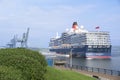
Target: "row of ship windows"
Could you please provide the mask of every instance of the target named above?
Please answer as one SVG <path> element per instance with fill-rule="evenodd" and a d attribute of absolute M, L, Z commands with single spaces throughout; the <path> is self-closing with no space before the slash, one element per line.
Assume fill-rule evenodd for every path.
<path fill-rule="evenodd" d="M 50 42 L 53 43 L 54 44 L 55 42 L 55 44 L 59 43 L 57 44 L 62 43 L 80 43 L 84 42 L 89 43 L 110 43 L 112 41 L 108 40 L 86 40 L 88 41 L 84 40 L 70 40 L 72 41 L 68 40 L 64 40 L 66 41 L 62 41 L 56 42 L 58 41 L 54 42 Z"/>
<path fill-rule="evenodd" d="M 84 43 L 79 43 L 79 45 L 85 44 L 88 45 L 110 45 L 110 43 L 88 43 L 82 42 Z M 54 46 L 60 45 L 63 43 L 52 43 L 52 44 L 49 45 L 56 45 Z M 75 44 L 73 43 L 64 43 L 65 44 Z"/>
<path fill-rule="evenodd" d="M 111 39 L 107 37 L 101 37 L 103 38 L 99 37 L 96 37 L 92 38 L 90 37 L 85 39 Z"/>
<path fill-rule="evenodd" d="M 89 45 L 88 48 L 109 48 L 111 46 L 109 45 Z"/>
<path fill-rule="evenodd" d="M 110 49 L 88 49 L 88 52 L 110 52 Z"/>
<path fill-rule="evenodd" d="M 83 38 L 76 37 L 75 38 L 71 38 L 71 39 L 66 38 L 63 40 L 73 40 L 71 41 L 76 40 L 109 40 L 111 39 L 107 37 L 101 38 L 94 38 L 96 37 L 92 38 L 88 38 L 82 37 Z M 62 41 L 61 39 L 60 41 Z"/>
<path fill-rule="evenodd" d="M 86 35 L 87 37 L 91 36 L 96 37 L 109 37 L 109 35 L 100 35 L 94 34 L 96 35 Z"/>
<path fill-rule="evenodd" d="M 61 41 L 51 42 L 51 44 L 56 44 L 57 45 L 65 43 L 71 44 L 69 43 L 73 44 L 74 43 L 80 43 L 93 44 L 106 44 L 110 43 L 110 39 L 109 41 L 105 40 L 98 40 L 100 41 L 95 40 L 97 41 L 93 40 L 95 41 L 91 40 L 86 41 L 84 40 L 70 40 L 72 41 L 68 40 L 64 40 L 66 41 Z"/>
<path fill-rule="evenodd" d="M 67 36 L 63 36 L 66 37 L 82 37 L 91 36 L 96 37 L 94 36 L 99 37 L 108 37 L 109 35 L 108 34 L 104 35 L 94 34 L 90 34 L 92 35 L 79 35 Z"/>
<path fill-rule="evenodd" d="M 100 46 L 103 45 L 110 45 L 110 43 L 98 44 L 87 44 L 83 43 L 78 45 L 100 45 L 98 46 L 100 47 L 94 46 L 91 47 L 93 48 L 102 48 Z M 51 46 L 58 46 L 62 44 L 60 44 L 48 44 Z M 90 46 L 89 48 L 91 48 Z M 71 43 L 71 45 L 72 45 L 72 44 Z M 102 46 L 102 47 L 103 47 L 104 46 Z"/>
<path fill-rule="evenodd" d="M 82 39 L 87 40 L 95 40 L 100 39 L 105 40 L 109 40 L 110 38 L 106 36 L 107 37 L 98 37 L 92 36 L 94 37 L 87 36 L 89 37 L 74 37 L 68 38 L 68 37 L 61 39 L 53 40 L 56 41 L 62 41 L 63 39 L 66 40 L 84 40 Z"/>
<path fill-rule="evenodd" d="M 89 41 L 85 42 L 88 44 L 92 44 L 99 43 L 97 44 L 107 43 L 111 43 L 108 41 Z"/>
<path fill-rule="evenodd" d="M 63 36 L 63 38 L 72 38 L 70 39 L 79 38 L 87 38 L 85 37 L 90 38 L 107 38 L 111 37 L 107 34 L 105 35 L 101 35 L 94 34 L 90 35 L 77 35 L 73 36 L 75 35 L 71 36 L 66 36 L 68 35 Z"/>
<path fill-rule="evenodd" d="M 96 45 L 109 45 L 111 43 L 86 43 L 86 45 L 93 45 L 91 44 Z"/>
<path fill-rule="evenodd" d="M 49 42 L 52 43 L 59 43 L 70 42 L 68 43 L 73 42 L 84 42 L 91 43 L 91 42 L 93 43 L 96 42 L 94 43 L 98 42 L 96 43 L 101 42 L 99 43 L 103 42 L 101 43 L 106 42 L 110 42 L 110 40 L 81 40 L 75 39 L 73 40 L 67 40 L 61 41 Z"/>

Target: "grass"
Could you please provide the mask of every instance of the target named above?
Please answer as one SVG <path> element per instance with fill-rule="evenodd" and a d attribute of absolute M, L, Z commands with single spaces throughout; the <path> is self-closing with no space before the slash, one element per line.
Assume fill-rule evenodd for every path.
<path fill-rule="evenodd" d="M 72 71 L 68 70 L 60 70 L 50 67 L 47 68 L 47 72 L 46 76 L 47 80 L 95 80 L 95 79 L 88 76 L 86 76 L 82 74 Z"/>

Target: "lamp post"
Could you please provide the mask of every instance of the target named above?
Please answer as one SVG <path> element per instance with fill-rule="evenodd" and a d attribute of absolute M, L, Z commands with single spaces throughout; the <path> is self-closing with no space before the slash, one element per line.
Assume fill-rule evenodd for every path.
<path fill-rule="evenodd" d="M 70 52 L 70 68 L 72 71 L 72 50 L 74 49 L 71 49 Z"/>

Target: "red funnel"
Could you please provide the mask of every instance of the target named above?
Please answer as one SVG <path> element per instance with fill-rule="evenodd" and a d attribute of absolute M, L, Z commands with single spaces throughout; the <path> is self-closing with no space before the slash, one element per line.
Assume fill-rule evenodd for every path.
<path fill-rule="evenodd" d="M 75 30 L 79 27 L 78 26 L 77 22 L 73 22 L 72 28 Z"/>

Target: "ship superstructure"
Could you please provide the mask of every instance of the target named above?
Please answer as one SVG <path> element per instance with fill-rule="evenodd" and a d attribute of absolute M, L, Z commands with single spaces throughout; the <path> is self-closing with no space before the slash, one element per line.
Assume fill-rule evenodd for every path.
<path fill-rule="evenodd" d="M 65 32 L 64 31 L 60 37 L 56 36 L 58 37 L 52 38 L 50 39 L 49 48 L 50 46 L 50 51 L 57 52 L 55 53 L 69 54 L 72 49 L 72 55 L 75 56 L 90 58 L 110 58 L 111 56 L 111 42 L 109 32 L 103 31 L 90 31 L 92 32 L 87 31 L 82 25 L 79 29 L 77 22 L 74 22 L 72 26 L 72 29 L 68 30 L 68 28 Z"/>

